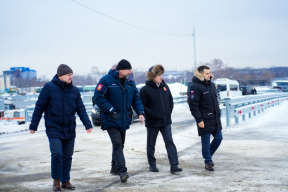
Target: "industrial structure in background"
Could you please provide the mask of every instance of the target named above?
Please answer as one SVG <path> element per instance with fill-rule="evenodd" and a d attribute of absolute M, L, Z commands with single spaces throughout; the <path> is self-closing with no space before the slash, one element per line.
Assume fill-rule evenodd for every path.
<path fill-rule="evenodd" d="M 12 90 L 16 90 L 17 88 L 16 86 L 15 88 L 15 83 L 17 80 L 21 82 L 21 81 L 26 80 L 30 81 L 37 78 L 37 74 L 36 70 L 32 70 L 28 67 L 11 67 L 10 70 L 3 71 L 3 75 L 0 75 L 0 92 L 7 92 L 11 93 L 11 89 Z M 13 92 L 15 91 L 12 91 Z"/>

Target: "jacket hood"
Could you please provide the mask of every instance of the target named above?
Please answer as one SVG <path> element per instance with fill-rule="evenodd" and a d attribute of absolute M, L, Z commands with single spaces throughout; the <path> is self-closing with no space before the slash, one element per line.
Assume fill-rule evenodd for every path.
<path fill-rule="evenodd" d="M 156 76 L 164 74 L 165 70 L 163 66 L 159 64 L 160 65 L 155 65 L 152 69 L 152 66 L 146 74 L 147 81 L 153 81 Z"/>
<path fill-rule="evenodd" d="M 203 76 L 202 75 L 198 70 L 199 67 L 197 67 L 197 68 L 194 72 L 194 77 L 198 78 L 200 81 L 204 81 L 205 80 Z M 210 80 L 214 78 L 214 75 L 211 73 L 210 72 L 211 76 Z"/>
<path fill-rule="evenodd" d="M 68 88 L 72 88 L 73 86 L 72 82 L 68 84 L 68 83 L 61 81 L 57 76 L 57 74 L 53 77 L 52 82 L 53 82 L 59 86 L 64 90 L 66 90 Z"/>

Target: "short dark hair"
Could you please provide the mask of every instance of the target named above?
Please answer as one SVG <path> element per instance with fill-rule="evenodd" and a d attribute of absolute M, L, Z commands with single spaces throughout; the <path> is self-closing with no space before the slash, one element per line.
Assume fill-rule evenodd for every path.
<path fill-rule="evenodd" d="M 198 71 L 201 73 L 205 72 L 204 71 L 204 69 L 211 69 L 207 66 L 203 65 L 199 67 L 198 66 Z"/>

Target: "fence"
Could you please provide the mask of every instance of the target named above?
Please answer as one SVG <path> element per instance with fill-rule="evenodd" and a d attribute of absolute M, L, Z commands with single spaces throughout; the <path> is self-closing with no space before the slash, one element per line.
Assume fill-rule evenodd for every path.
<path fill-rule="evenodd" d="M 222 117 L 226 117 L 226 124 L 227 128 L 230 128 L 231 124 L 231 118 L 235 118 L 235 124 L 239 124 L 239 120 L 242 116 L 242 120 L 244 121 L 246 120 L 246 116 L 248 113 L 248 117 L 251 118 L 262 112 L 266 109 L 270 107 L 275 107 L 273 106 L 278 105 L 283 101 L 288 100 L 288 94 L 286 93 L 277 93 L 275 94 L 250 95 L 234 98 L 225 98 L 224 101 L 224 107 L 221 107 L 221 115 Z"/>

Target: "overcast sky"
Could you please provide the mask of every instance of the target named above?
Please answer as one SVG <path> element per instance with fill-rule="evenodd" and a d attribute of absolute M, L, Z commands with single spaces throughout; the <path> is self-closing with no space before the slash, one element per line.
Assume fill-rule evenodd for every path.
<path fill-rule="evenodd" d="M 96 66 L 102 71 L 108 71 L 112 65 L 125 58 L 131 63 L 133 68 L 142 68 L 147 69 L 151 66 L 159 63 L 167 67 L 179 70 L 187 69 L 191 70 L 194 64 L 193 29 L 193 15 L 198 12 L 209 9 L 209 10 L 195 15 L 196 43 L 196 54 L 197 62 L 207 62 L 217 58 L 234 67 L 255 67 L 288 66 L 288 0 L 169 0 L 101 0 L 76 0 L 91 9 L 82 6 L 70 0 L 0 0 L 0 72 L 7 70 L 11 67 L 22 66 L 37 70 L 37 76 L 45 75 L 50 79 L 56 72 L 58 65 L 62 63 L 68 64 L 76 74 L 85 74 L 91 72 L 91 67 Z M 165 35 L 151 32 L 130 26 L 114 20 L 91 10 L 92 9 L 117 19 L 139 27 L 158 32 L 173 35 Z"/>

